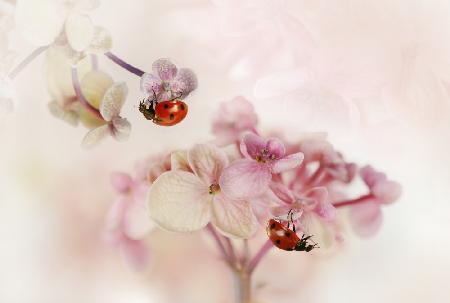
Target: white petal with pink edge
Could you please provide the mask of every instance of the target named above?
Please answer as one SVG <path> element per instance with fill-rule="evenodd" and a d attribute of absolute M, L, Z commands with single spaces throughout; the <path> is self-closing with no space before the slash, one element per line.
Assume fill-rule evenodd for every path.
<path fill-rule="evenodd" d="M 245 159 L 241 159 L 234 162 L 223 171 L 219 181 L 220 186 L 226 195 L 234 199 L 244 199 L 258 196 L 268 189 L 268 186 L 271 179 L 271 175 L 270 168 L 265 164 L 256 162 L 256 161 Z"/>
<path fill-rule="evenodd" d="M 210 144 L 196 144 L 193 148 L 189 150 L 187 155 L 190 166 L 194 173 L 208 186 L 212 184 L 218 184 L 220 176 L 223 170 L 228 164 L 228 160 L 226 154 L 220 149 L 214 145 Z"/>
<path fill-rule="evenodd" d="M 181 232 L 188 232 L 198 230 L 206 226 L 210 219 L 211 215 L 211 205 L 212 197 L 208 192 L 208 187 L 203 184 L 194 174 L 180 170 L 163 173 L 152 185 L 147 198 L 148 211 L 150 216 L 160 227 L 170 231 Z"/>
<path fill-rule="evenodd" d="M 211 219 L 212 223 L 216 226 L 221 233 L 229 237 L 240 238 L 249 238 L 255 233 L 258 227 L 258 221 L 253 213 L 252 208 L 249 202 L 244 200 L 232 200 L 221 193 L 214 196 L 212 205 L 213 211 L 213 215 Z"/>

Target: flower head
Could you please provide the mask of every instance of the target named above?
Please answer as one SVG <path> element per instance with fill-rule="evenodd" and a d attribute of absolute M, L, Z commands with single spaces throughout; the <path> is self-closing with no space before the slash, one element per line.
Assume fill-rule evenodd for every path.
<path fill-rule="evenodd" d="M 229 196 L 237 199 L 241 199 L 259 196 L 267 189 L 273 174 L 277 174 L 296 167 L 300 165 L 303 159 L 303 153 L 297 153 L 289 155 L 285 155 L 285 148 L 283 143 L 277 138 L 264 139 L 253 133 L 249 133 L 243 138 L 240 146 L 241 152 L 244 156 L 244 159 L 240 159 L 234 162 L 228 167 L 225 170 L 220 181 L 220 186 Z"/>
<path fill-rule="evenodd" d="M 204 227 L 210 222 L 218 228 L 224 235 L 243 238 L 249 238 L 256 230 L 258 224 L 249 201 L 229 198 L 222 190 L 219 182 L 223 170 L 228 164 L 228 159 L 225 153 L 214 145 L 208 144 L 196 145 L 186 153 L 189 171 L 178 169 L 163 173 L 153 184 L 148 194 L 148 209 L 151 217 L 159 226 L 170 231 L 187 232 L 198 230 Z"/>
<path fill-rule="evenodd" d="M 141 90 L 152 98 L 155 97 L 157 101 L 163 101 L 175 98 L 186 98 L 191 92 L 197 88 L 197 79 L 192 70 L 185 68 L 178 69 L 169 59 L 159 59 L 153 63 L 153 73 L 144 73 L 141 78 Z"/>

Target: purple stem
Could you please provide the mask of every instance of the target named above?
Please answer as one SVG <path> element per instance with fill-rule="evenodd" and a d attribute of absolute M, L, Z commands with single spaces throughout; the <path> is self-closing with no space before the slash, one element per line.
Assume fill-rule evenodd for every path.
<path fill-rule="evenodd" d="M 207 226 L 207 229 L 210 233 L 216 242 L 217 245 L 222 254 L 224 259 L 227 263 L 231 265 L 230 257 L 228 255 L 224 245 L 214 227 L 209 223 Z"/>
<path fill-rule="evenodd" d="M 9 73 L 9 77 L 10 79 L 14 79 L 22 70 L 38 56 L 48 48 L 50 46 L 42 46 L 36 49 L 24 59 Z"/>
<path fill-rule="evenodd" d="M 250 275 L 257 266 L 261 260 L 269 251 L 273 246 L 273 244 L 271 240 L 269 238 L 260 249 L 250 262 L 247 268 L 247 272 L 248 271 Z"/>
<path fill-rule="evenodd" d="M 364 195 L 358 198 L 353 199 L 349 200 L 341 201 L 333 203 L 333 206 L 337 208 L 340 207 L 352 205 L 362 203 L 367 201 L 373 198 L 374 197 L 373 194 L 369 193 L 371 194 Z"/>
<path fill-rule="evenodd" d="M 73 87 L 74 89 L 78 100 L 83 107 L 94 115 L 98 118 L 102 120 L 104 120 L 102 116 L 98 110 L 89 103 L 88 102 L 82 93 L 79 82 L 78 75 L 76 67 L 72 67 L 71 73 L 72 75 L 72 79 Z"/>
<path fill-rule="evenodd" d="M 140 77 L 142 77 L 142 76 L 145 72 L 127 63 L 112 53 L 110 52 L 106 52 L 105 55 L 107 57 L 120 66 L 126 70 Z"/>

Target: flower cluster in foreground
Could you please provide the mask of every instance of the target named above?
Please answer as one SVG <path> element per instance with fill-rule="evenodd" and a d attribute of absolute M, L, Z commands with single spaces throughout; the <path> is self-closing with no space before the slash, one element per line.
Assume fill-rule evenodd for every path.
<path fill-rule="evenodd" d="M 236 257 L 231 239 L 252 239 L 258 230 L 264 229 L 269 218 L 276 218 L 287 224 L 290 217 L 294 222 L 298 232 L 309 235 L 324 249 L 342 241 L 346 233 L 343 222 L 347 220 L 357 235 L 366 236 L 374 234 L 380 227 L 382 206 L 393 202 L 400 197 L 401 186 L 370 166 L 359 167 L 354 163 L 350 162 L 326 140 L 325 136 L 313 135 L 294 143 L 284 140 L 280 137 L 264 136 L 258 132 L 256 115 L 250 102 L 240 96 L 228 102 L 221 105 L 220 111 L 225 110 L 229 113 L 225 125 L 222 119 L 213 120 L 213 132 L 217 138 L 212 142 L 196 144 L 187 150 L 178 150 L 141 162 L 139 169 L 140 180 L 146 184 L 147 195 L 132 195 L 133 199 L 120 199 L 113 207 L 122 209 L 120 218 L 127 218 L 119 229 L 130 237 L 129 224 L 131 216 L 136 216 L 136 205 L 140 205 L 141 215 L 146 212 L 153 222 L 163 229 L 175 232 L 191 232 L 204 229 L 212 234 L 225 259 L 232 269 L 247 279 L 267 251 L 273 246 L 269 240 L 251 260 Z M 346 192 L 355 179 L 360 179 L 364 185 L 359 195 L 349 196 Z M 119 193 L 130 195 L 132 185 L 120 185 Z M 136 184 L 126 177 L 126 181 L 118 184 Z M 138 219 L 144 226 L 149 223 Z M 134 207 L 121 207 L 125 203 Z M 114 182 L 116 190 L 118 182 Z"/>

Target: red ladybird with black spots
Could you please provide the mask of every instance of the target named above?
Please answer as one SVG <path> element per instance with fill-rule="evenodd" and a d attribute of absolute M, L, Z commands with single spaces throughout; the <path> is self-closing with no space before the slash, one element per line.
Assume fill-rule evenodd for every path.
<path fill-rule="evenodd" d="M 158 101 L 148 100 L 146 101 L 142 101 L 139 106 L 139 110 L 144 116 L 147 119 L 158 125 L 165 126 L 172 126 L 177 124 L 183 120 L 186 116 L 188 112 L 188 107 L 186 103 L 180 100 L 171 100 L 156 102 Z"/>
<path fill-rule="evenodd" d="M 303 234 L 301 238 L 298 237 L 295 230 L 295 226 L 292 219 L 292 213 L 291 212 L 291 217 L 287 227 L 282 224 L 274 219 L 269 219 L 266 230 L 269 238 L 274 245 L 280 249 L 288 251 L 304 251 L 308 252 L 319 246 L 311 240 L 312 236 Z M 293 229 L 289 228 L 290 223 L 292 223 Z"/>

